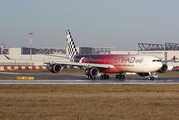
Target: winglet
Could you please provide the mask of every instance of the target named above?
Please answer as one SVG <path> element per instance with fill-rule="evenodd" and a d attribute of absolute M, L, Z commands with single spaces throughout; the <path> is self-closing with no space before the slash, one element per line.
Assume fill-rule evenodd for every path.
<path fill-rule="evenodd" d="M 4 55 L 8 60 L 11 60 L 8 56 Z"/>

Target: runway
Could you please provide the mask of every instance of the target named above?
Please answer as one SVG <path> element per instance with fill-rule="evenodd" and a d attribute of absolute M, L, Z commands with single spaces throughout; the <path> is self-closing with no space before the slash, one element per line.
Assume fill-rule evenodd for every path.
<path fill-rule="evenodd" d="M 0 76 L 9 77 L 26 76 L 31 76 L 37 78 L 42 78 L 51 79 L 49 80 L 0 80 L 0 84 L 179 84 L 179 78 L 155 78 L 155 80 L 153 81 L 147 79 L 149 78 L 137 77 L 126 77 L 126 78 L 122 80 L 114 79 L 116 78 L 111 76 L 110 79 L 106 80 L 101 80 L 99 76 L 94 80 L 92 79 L 93 80 L 86 79 L 85 75 L 72 75 L 54 74 L 26 74 L 8 73 L 0 73 Z M 51 80 L 53 79 L 62 79 L 60 80 Z"/>
<path fill-rule="evenodd" d="M 172 80 L 157 80 L 153 81 L 145 80 L 130 80 L 124 79 L 126 80 L 0 80 L 0 84 L 179 84 L 179 81 L 174 80 L 170 79 Z"/>

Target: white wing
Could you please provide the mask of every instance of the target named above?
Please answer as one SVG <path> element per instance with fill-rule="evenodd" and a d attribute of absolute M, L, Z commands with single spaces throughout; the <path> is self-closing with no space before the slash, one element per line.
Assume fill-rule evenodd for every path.
<path fill-rule="evenodd" d="M 30 60 L 16 59 L 12 59 L 5 55 L 4 55 L 8 60 L 19 61 L 25 61 L 38 62 L 53 63 L 61 64 L 62 65 L 66 65 L 79 66 L 88 68 L 89 67 L 93 67 L 104 68 L 108 69 L 115 68 L 113 65 L 109 64 L 101 64 L 87 63 L 83 63 L 73 62 L 59 61 L 49 61 L 35 60 Z"/>

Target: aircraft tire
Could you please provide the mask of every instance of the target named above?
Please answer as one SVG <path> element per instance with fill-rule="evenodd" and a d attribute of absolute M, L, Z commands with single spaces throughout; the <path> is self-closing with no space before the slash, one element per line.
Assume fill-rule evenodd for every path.
<path fill-rule="evenodd" d="M 122 77 L 123 76 L 119 75 L 118 79 L 121 79 Z"/>
<path fill-rule="evenodd" d="M 150 78 L 148 79 L 153 81 L 154 79 L 154 77 L 148 77 Z"/>
<path fill-rule="evenodd" d="M 109 79 L 109 75 L 106 75 L 106 79 Z"/>
<path fill-rule="evenodd" d="M 125 75 L 121 75 L 121 79 L 125 79 Z"/>
<path fill-rule="evenodd" d="M 101 75 L 101 79 L 105 78 L 104 77 L 104 75 Z"/>
<path fill-rule="evenodd" d="M 119 77 L 119 75 L 116 75 L 116 79 L 120 78 Z"/>

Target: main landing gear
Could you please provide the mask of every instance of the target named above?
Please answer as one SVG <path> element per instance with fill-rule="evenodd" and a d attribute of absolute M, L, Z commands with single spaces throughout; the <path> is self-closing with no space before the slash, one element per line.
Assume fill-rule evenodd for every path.
<path fill-rule="evenodd" d="M 87 79 L 96 79 L 96 77 L 92 76 L 86 76 Z"/>
<path fill-rule="evenodd" d="M 120 75 L 116 75 L 116 79 L 125 79 L 125 75 L 123 74 L 118 74 Z M 101 79 L 109 79 L 109 75 L 107 74 L 101 74 Z"/>
<path fill-rule="evenodd" d="M 109 79 L 109 75 L 105 74 L 101 74 L 101 79 Z"/>
<path fill-rule="evenodd" d="M 116 74 L 116 79 L 125 79 L 125 75 L 121 74 L 117 75 Z"/>

